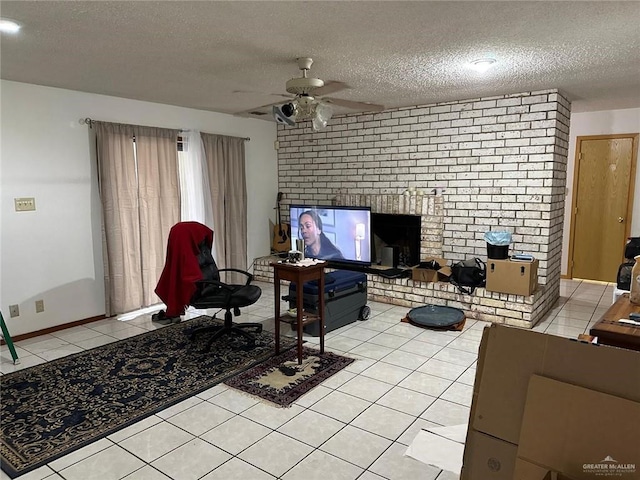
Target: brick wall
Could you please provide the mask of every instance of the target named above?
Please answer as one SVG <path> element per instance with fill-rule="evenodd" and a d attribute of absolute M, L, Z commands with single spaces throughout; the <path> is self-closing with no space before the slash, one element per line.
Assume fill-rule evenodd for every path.
<path fill-rule="evenodd" d="M 284 193 L 284 203 L 332 204 L 340 194 L 385 195 L 401 195 L 409 186 L 430 194 L 435 188 L 443 188 L 443 218 L 442 255 L 452 261 L 476 256 L 486 258 L 485 232 L 493 228 L 512 232 L 511 252 L 532 253 L 540 260 L 539 283 L 546 286 L 534 310 L 547 310 L 557 300 L 559 292 L 570 104 L 557 89 L 389 110 L 377 113 L 345 115 L 332 118 L 325 130 L 314 132 L 309 121 L 293 127 L 278 126 L 279 191 Z"/>

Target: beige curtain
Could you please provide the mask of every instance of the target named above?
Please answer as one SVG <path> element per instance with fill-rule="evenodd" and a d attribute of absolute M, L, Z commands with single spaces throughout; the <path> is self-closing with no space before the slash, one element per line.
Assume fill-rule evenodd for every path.
<path fill-rule="evenodd" d="M 136 127 L 135 132 L 138 173 L 138 185 L 140 224 L 142 306 L 147 306 L 161 302 L 154 292 L 164 266 L 168 234 L 172 226 L 180 221 L 180 199 L 177 157 L 177 139 L 179 131 L 148 127 Z"/>
<path fill-rule="evenodd" d="M 179 194 L 177 174 L 177 142 L 178 130 L 172 130 L 99 122 L 95 122 L 100 194 L 103 211 L 103 243 L 107 316 L 137 309 L 160 302 L 153 290 L 164 264 L 167 237 L 171 226 L 179 221 Z"/>
<path fill-rule="evenodd" d="M 214 245 L 217 263 L 220 268 L 232 268 L 247 269 L 247 200 L 245 170 L 245 140 L 241 138 L 202 133 L 205 155 L 208 168 L 209 181 L 213 206 L 214 238 Z"/>

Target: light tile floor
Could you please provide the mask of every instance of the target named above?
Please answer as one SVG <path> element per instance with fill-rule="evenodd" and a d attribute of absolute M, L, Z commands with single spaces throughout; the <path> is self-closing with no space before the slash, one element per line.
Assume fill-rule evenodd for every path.
<path fill-rule="evenodd" d="M 403 454 L 422 427 L 467 424 L 475 375 L 477 352 L 485 322 L 468 320 L 462 332 L 435 332 L 399 323 L 409 309 L 370 301 L 371 315 L 369 320 L 351 324 L 327 335 L 326 346 L 328 350 L 355 356 L 358 360 L 302 397 L 289 410 L 274 407 L 221 385 L 204 392 L 23 476 L 21 480 L 57 479 L 76 480 L 161 480 L 269 480 L 332 480 L 454 480 L 458 476 L 421 463 Z M 21 363 L 14 367 L 6 345 L 1 348 L 0 372 L 4 374 L 158 328 L 146 313 L 125 321 L 112 318 L 21 341 L 16 344 Z M 589 329 L 612 302 L 613 285 L 585 281 L 561 280 L 561 297 L 556 307 L 533 330 L 573 338 Z M 267 330 L 273 330 L 273 286 L 260 282 L 264 294 L 257 304 L 245 309 L 237 321 L 263 321 Z M 283 325 L 284 332 L 293 335 L 288 326 Z M 189 312 L 186 319 L 203 312 Z M 2 471 L 0 480 L 10 478 Z M 317 338 L 307 337 L 310 342 L 317 343 Z"/>

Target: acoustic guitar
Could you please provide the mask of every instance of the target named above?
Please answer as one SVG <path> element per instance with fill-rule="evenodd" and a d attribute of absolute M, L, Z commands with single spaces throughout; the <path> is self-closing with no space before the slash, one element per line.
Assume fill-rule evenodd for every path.
<path fill-rule="evenodd" d="M 277 222 L 273 229 L 272 251 L 279 253 L 288 252 L 291 248 L 291 225 L 286 223 L 281 223 L 280 204 L 283 195 L 282 192 L 277 192 L 276 213 Z"/>

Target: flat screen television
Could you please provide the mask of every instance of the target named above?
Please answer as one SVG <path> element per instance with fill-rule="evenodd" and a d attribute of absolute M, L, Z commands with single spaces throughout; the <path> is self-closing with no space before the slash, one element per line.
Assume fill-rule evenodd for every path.
<path fill-rule="evenodd" d="M 329 261 L 333 264 L 348 264 L 366 266 L 371 265 L 371 212 L 369 207 L 323 206 L 292 204 L 289 211 L 291 228 L 292 248 L 295 248 L 297 238 L 303 240 L 305 258 L 315 258 Z"/>

